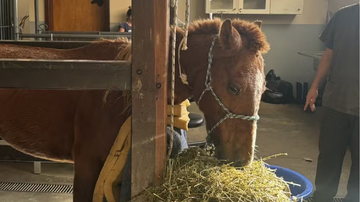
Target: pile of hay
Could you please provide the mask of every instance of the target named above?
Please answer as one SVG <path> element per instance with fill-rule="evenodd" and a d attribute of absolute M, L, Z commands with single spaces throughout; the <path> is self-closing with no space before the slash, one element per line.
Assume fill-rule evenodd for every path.
<path fill-rule="evenodd" d="M 167 168 L 167 175 L 163 184 L 159 186 L 149 188 L 143 193 L 143 197 L 150 202 L 160 201 L 175 202 L 190 202 L 201 201 L 218 202 L 222 201 L 265 202 L 290 202 L 291 193 L 287 182 L 275 175 L 275 171 L 265 167 L 264 159 L 256 161 L 250 166 L 240 168 L 236 168 L 211 156 L 204 150 L 197 148 L 189 148 L 183 152 L 176 158 L 169 161 Z"/>

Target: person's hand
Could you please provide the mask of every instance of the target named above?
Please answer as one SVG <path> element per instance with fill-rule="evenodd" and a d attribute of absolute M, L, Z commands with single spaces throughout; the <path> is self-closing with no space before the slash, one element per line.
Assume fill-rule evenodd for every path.
<path fill-rule="evenodd" d="M 306 102 L 304 107 L 304 111 L 306 111 L 309 106 L 310 106 L 312 112 L 316 111 L 315 110 L 315 103 L 318 96 L 318 90 L 314 88 L 311 88 L 308 93 L 306 98 Z"/>

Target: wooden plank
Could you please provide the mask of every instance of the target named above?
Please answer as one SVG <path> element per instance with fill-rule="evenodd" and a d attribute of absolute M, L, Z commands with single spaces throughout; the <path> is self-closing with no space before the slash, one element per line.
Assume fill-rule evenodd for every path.
<path fill-rule="evenodd" d="M 109 1 L 104 1 L 104 3 L 101 7 L 96 4 L 91 4 L 91 1 L 87 0 L 47 0 L 46 5 L 46 20 L 49 25 L 49 30 L 54 31 L 110 31 L 110 6 Z"/>
<path fill-rule="evenodd" d="M 0 88 L 42 89 L 67 90 L 105 90 L 109 89 L 120 90 L 131 90 L 131 63 L 126 61 L 115 61 L 71 60 L 39 60 L 17 59 L 0 59 Z"/>
<path fill-rule="evenodd" d="M 166 108 L 167 102 L 166 98 L 167 86 L 167 69 L 168 57 L 169 35 L 169 4 L 168 0 L 132 0 L 133 18 L 133 30 L 132 34 L 133 40 L 133 49 L 132 62 L 133 66 L 132 81 L 132 150 L 131 194 L 133 198 L 147 187 L 162 179 L 165 169 L 166 147 Z"/>

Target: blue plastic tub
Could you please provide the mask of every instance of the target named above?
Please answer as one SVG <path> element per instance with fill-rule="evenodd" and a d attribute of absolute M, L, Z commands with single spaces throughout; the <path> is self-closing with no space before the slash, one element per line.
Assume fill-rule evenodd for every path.
<path fill-rule="evenodd" d="M 276 169 L 275 174 L 279 177 L 283 177 L 284 180 L 289 182 L 293 182 L 302 186 L 300 187 L 289 184 L 290 190 L 293 196 L 297 197 L 299 202 L 300 202 L 310 197 L 313 191 L 313 186 L 309 179 L 299 173 L 289 169 L 277 166 L 271 165 L 266 165 L 271 169 Z"/>

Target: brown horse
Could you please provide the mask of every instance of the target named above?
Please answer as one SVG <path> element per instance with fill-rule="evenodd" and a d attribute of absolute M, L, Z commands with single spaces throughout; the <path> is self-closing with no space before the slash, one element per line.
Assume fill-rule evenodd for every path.
<path fill-rule="evenodd" d="M 256 136 L 256 122 L 261 96 L 265 88 L 262 53 L 269 51 L 269 46 L 264 35 L 261 31 L 261 22 L 252 23 L 239 20 L 227 21 L 215 20 L 194 21 L 189 27 L 188 50 L 181 52 L 180 64 L 182 69 L 188 76 L 188 85 L 183 85 L 178 76 L 176 78 L 176 100 L 177 104 L 190 97 L 197 101 L 205 116 L 207 128 L 211 133 L 210 138 L 216 146 L 216 156 L 233 161 L 238 165 L 248 165 L 253 160 L 254 148 Z M 129 92 L 110 91 L 62 91 L 2 89 L 0 93 L 0 136 L 20 151 L 42 158 L 58 161 L 74 162 L 75 166 L 74 191 L 74 202 L 91 201 L 96 181 L 116 136 L 121 126 L 131 113 L 131 100 Z M 0 45 L 0 58 L 68 59 L 93 59 L 126 60 L 131 58 L 131 42 L 127 40 L 103 40 L 84 47 L 73 49 L 63 50 L 29 47 L 20 47 L 12 45 Z M 177 29 L 177 37 L 180 41 L 183 36 L 183 30 Z M 169 73 L 171 70 L 171 63 L 169 58 Z M 176 74 L 179 75 L 178 68 Z"/>

